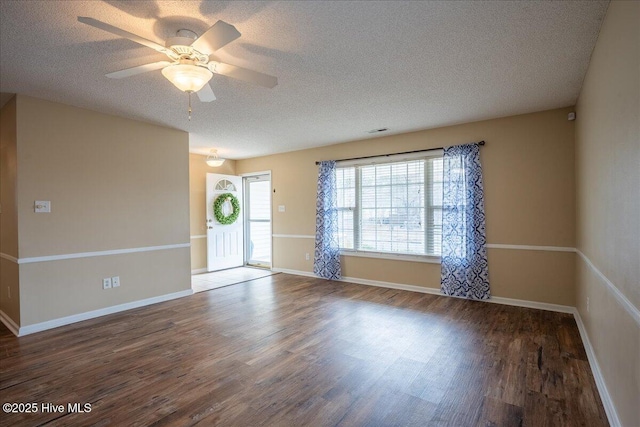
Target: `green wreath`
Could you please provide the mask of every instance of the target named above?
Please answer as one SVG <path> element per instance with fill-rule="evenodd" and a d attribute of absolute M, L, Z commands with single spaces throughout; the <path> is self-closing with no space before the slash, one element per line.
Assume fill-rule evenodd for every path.
<path fill-rule="evenodd" d="M 215 200 L 213 204 L 214 215 L 216 219 L 220 224 L 227 225 L 233 224 L 237 219 L 239 215 L 240 211 L 240 205 L 238 200 L 233 194 L 229 193 L 225 193 L 218 196 Z M 226 217 L 223 211 L 223 206 L 226 201 L 229 201 L 231 204 L 233 209 L 231 213 Z"/>

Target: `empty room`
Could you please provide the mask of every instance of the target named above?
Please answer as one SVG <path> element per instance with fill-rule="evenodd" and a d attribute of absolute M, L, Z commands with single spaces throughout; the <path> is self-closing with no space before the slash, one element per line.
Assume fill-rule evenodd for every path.
<path fill-rule="evenodd" d="M 142 426 L 640 426 L 640 1 L 248 1 L 0 0 L 0 404 L 0 426 Z"/>

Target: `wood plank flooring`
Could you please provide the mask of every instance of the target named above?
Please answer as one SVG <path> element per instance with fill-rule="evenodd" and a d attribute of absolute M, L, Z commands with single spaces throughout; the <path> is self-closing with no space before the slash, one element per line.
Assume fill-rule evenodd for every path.
<path fill-rule="evenodd" d="M 0 401 L 66 404 L 91 403 L 90 413 L 64 413 L 0 414 L 1 425 L 117 425 L 187 426 L 192 425 L 251 426 L 602 426 L 608 424 L 575 323 L 571 315 L 280 274 L 19 338 L 0 325 Z"/>

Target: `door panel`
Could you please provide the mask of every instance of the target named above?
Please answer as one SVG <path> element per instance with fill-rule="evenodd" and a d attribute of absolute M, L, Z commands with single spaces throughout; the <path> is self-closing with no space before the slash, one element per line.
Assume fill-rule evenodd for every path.
<path fill-rule="evenodd" d="M 226 193 L 232 193 L 238 200 L 242 210 L 242 178 L 237 176 L 207 173 L 206 179 L 207 238 L 207 271 L 213 271 L 242 266 L 244 262 L 243 245 L 244 237 L 243 232 L 244 228 L 243 213 L 241 212 L 234 224 L 227 225 L 221 224 L 216 221 L 213 209 L 214 202 L 219 195 Z M 232 208 L 228 201 L 223 207 L 226 213 L 230 213 Z"/>

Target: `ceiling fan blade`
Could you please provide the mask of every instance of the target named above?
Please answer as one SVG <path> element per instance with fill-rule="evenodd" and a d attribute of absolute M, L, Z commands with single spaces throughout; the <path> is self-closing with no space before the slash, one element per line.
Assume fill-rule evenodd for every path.
<path fill-rule="evenodd" d="M 196 92 L 198 97 L 201 102 L 210 102 L 216 100 L 216 98 L 212 90 L 211 86 L 207 83 L 204 87 L 197 92 Z"/>
<path fill-rule="evenodd" d="M 242 35 L 234 26 L 222 21 L 218 21 L 190 45 L 201 53 L 209 54 L 214 52 Z"/>
<path fill-rule="evenodd" d="M 80 22 L 94 27 L 111 33 L 130 40 L 160 52 L 165 53 L 167 49 L 163 46 L 157 43 L 111 25 L 92 18 L 80 16 L 76 19 Z"/>
<path fill-rule="evenodd" d="M 163 68 L 171 64 L 171 62 L 167 61 L 158 61 L 160 62 L 151 63 L 129 68 L 114 72 L 106 74 L 106 77 L 117 79 L 124 78 L 139 74 L 156 70 Z"/>
<path fill-rule="evenodd" d="M 212 72 L 261 86 L 268 88 L 274 88 L 278 83 L 277 77 L 255 71 L 213 60 L 209 62 L 209 68 Z"/>

